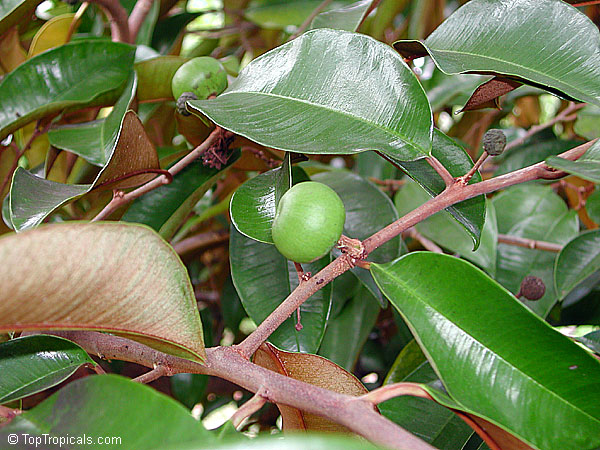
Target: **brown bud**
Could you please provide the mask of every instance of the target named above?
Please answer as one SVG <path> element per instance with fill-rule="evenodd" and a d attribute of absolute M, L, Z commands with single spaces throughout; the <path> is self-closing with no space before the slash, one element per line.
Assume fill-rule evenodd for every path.
<path fill-rule="evenodd" d="M 498 129 L 490 129 L 484 134 L 483 139 L 483 148 L 489 155 L 494 156 L 500 155 L 504 150 L 506 146 L 507 142 L 506 136 L 502 130 Z"/>
<path fill-rule="evenodd" d="M 186 102 L 192 100 L 196 100 L 199 98 L 192 92 L 185 92 L 181 94 L 181 96 L 177 99 L 176 106 L 177 112 L 185 116 L 189 116 L 192 114 L 186 110 Z"/>
<path fill-rule="evenodd" d="M 518 297 L 523 297 L 529 300 L 538 300 L 544 296 L 545 292 L 545 285 L 543 281 L 538 277 L 534 276 L 526 276 L 523 280 L 521 284 L 520 291 Z"/>

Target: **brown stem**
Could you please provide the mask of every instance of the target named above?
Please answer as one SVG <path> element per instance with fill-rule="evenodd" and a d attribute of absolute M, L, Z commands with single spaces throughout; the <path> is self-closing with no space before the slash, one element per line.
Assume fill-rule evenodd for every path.
<path fill-rule="evenodd" d="M 104 10 L 108 17 L 110 22 L 112 39 L 117 42 L 132 43 L 128 22 L 128 16 L 126 11 L 118 0 L 87 0 L 91 3 L 96 3 Z"/>
<path fill-rule="evenodd" d="M 297 30 L 288 40 L 288 42 L 296 38 L 306 31 L 316 16 L 322 12 L 333 0 L 324 0 L 319 4 L 305 20 L 300 26 Z"/>
<path fill-rule="evenodd" d="M 135 5 L 130 15 L 128 20 L 128 24 L 131 42 L 135 42 L 140 29 L 146 17 L 150 11 L 155 0 L 138 0 Z"/>
<path fill-rule="evenodd" d="M 438 159 L 433 156 L 426 157 L 426 159 L 433 169 L 440 175 L 444 182 L 447 187 L 454 185 L 455 180 L 454 178 Z"/>
<path fill-rule="evenodd" d="M 368 9 L 365 13 L 361 21 L 357 27 L 356 30 L 360 29 L 366 19 L 374 9 L 378 6 L 381 1 L 382 0 L 374 0 L 371 4 Z"/>
<path fill-rule="evenodd" d="M 128 193 L 114 197 L 99 214 L 95 216 L 91 221 L 97 221 L 102 220 L 108 217 L 119 208 L 150 191 L 170 182 L 168 177 L 164 175 L 160 175 L 151 181 Z M 223 131 L 220 127 L 216 128 L 201 145 L 197 147 L 179 161 L 168 170 L 171 176 L 174 176 L 199 157 L 215 143 L 221 139 Z"/>
<path fill-rule="evenodd" d="M 433 399 L 425 389 L 418 383 L 406 382 L 402 382 L 383 386 L 359 397 L 356 397 L 357 400 L 365 400 L 375 405 L 379 404 L 387 400 L 400 396 L 407 395 L 433 400 Z"/>
<path fill-rule="evenodd" d="M 89 7 L 90 3 L 84 1 L 78 9 L 73 18 L 70 24 L 65 41 L 69 43 L 75 31 L 78 26 L 81 19 Z"/>
<path fill-rule="evenodd" d="M 132 381 L 141 383 L 146 384 L 156 380 L 157 379 L 164 376 L 171 376 L 174 374 L 167 365 L 156 365 L 153 369 L 133 379 Z"/>
<path fill-rule="evenodd" d="M 559 252 L 562 250 L 563 246 L 559 244 L 548 242 L 535 240 L 514 236 L 507 235 L 503 234 L 498 234 L 498 242 L 510 245 L 533 249 L 548 251 L 553 252 Z"/>
<path fill-rule="evenodd" d="M 571 4 L 571 6 L 576 7 L 590 6 L 593 5 L 600 4 L 600 0 L 590 0 L 592 1 L 588 1 L 576 3 Z"/>
<path fill-rule="evenodd" d="M 455 183 L 440 194 L 371 236 L 362 242 L 366 255 L 404 231 L 437 212 L 461 201 L 481 195 L 503 189 L 513 185 L 537 179 L 554 179 L 566 176 L 564 172 L 557 171 L 546 166 L 544 161 L 534 165 L 484 181 L 468 185 Z M 280 324 L 284 321 L 302 304 L 312 295 L 335 278 L 354 266 L 350 257 L 345 254 L 336 259 L 305 283 L 299 285 L 246 339 L 236 346 L 241 355 L 249 358 Z M 585 153 L 589 147 L 594 144 L 595 140 L 586 143 L 562 153 L 560 157 L 571 160 L 575 160 Z"/>
<path fill-rule="evenodd" d="M 139 343 L 123 338 L 102 333 L 83 331 L 63 331 L 50 333 L 76 342 L 90 353 L 106 358 L 133 362 L 152 368 L 156 365 L 164 365 L 170 369 L 172 373 L 197 373 L 217 376 L 232 382 L 252 392 L 261 392 L 261 396 L 270 402 L 283 404 L 327 418 L 346 427 L 369 440 L 392 449 L 435 450 L 434 448 L 376 412 L 369 401 L 357 401 L 354 397 L 338 393 L 296 380 L 269 370 L 252 363 L 243 357 L 232 347 L 218 347 L 206 349 L 206 360 L 204 365 L 165 354 Z"/>
<path fill-rule="evenodd" d="M 469 183 L 469 182 L 476 172 L 481 166 L 485 161 L 488 158 L 489 154 L 485 150 L 470 170 L 463 176 L 459 178 L 459 181 L 465 185 Z"/>
<path fill-rule="evenodd" d="M 196 250 L 210 248 L 226 242 L 229 240 L 229 233 L 224 232 L 208 231 L 210 232 L 201 233 L 179 241 L 173 244 L 173 249 L 180 255 L 182 255 Z"/>
<path fill-rule="evenodd" d="M 230 419 L 234 427 L 237 429 L 245 419 L 249 417 L 253 414 L 261 409 L 268 400 L 264 397 L 268 394 L 268 390 L 263 386 L 261 386 L 253 397 L 241 406 L 233 415 Z"/>
<path fill-rule="evenodd" d="M 436 244 L 432 241 L 427 238 L 420 233 L 413 226 L 403 232 L 403 234 L 414 239 L 420 243 L 426 250 L 437 253 L 443 253 L 443 250 Z"/>

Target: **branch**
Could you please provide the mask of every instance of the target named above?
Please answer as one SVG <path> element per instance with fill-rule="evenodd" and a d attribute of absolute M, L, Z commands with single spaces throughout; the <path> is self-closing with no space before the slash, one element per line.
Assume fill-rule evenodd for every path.
<path fill-rule="evenodd" d="M 209 231 L 210 232 L 200 233 L 172 244 L 174 250 L 180 255 L 182 255 L 197 250 L 212 247 L 227 242 L 229 239 L 229 233 L 225 232 Z"/>
<path fill-rule="evenodd" d="M 510 186 L 538 179 L 557 179 L 567 174 L 548 167 L 543 161 L 534 165 L 484 181 L 467 185 L 458 182 L 447 188 L 440 194 L 363 241 L 366 256 L 399 234 L 430 216 L 454 204 L 464 200 L 506 188 Z M 344 254 L 336 259 L 306 282 L 301 284 L 243 341 L 236 346 L 241 355 L 249 358 L 280 324 L 285 320 L 312 295 L 335 278 L 356 265 L 349 256 Z M 584 154 L 595 142 L 595 140 L 586 143 L 562 153 L 560 157 L 571 160 L 575 160 Z"/>
<path fill-rule="evenodd" d="M 439 246 L 429 239 L 420 233 L 413 226 L 403 232 L 403 236 L 405 235 L 419 242 L 426 250 L 437 253 L 443 253 L 443 250 Z"/>
<path fill-rule="evenodd" d="M 108 217 L 119 208 L 150 191 L 159 187 L 169 182 L 169 177 L 165 175 L 160 175 L 151 181 L 128 193 L 115 195 L 102 211 L 91 220 L 92 222 L 102 220 Z M 201 145 L 197 147 L 175 164 L 168 171 L 172 177 L 178 173 L 200 156 L 214 144 L 222 140 L 223 134 L 230 133 L 217 126 L 215 129 Z"/>
<path fill-rule="evenodd" d="M 452 176 L 446 168 L 438 159 L 432 156 L 426 158 L 426 160 L 430 165 L 440 176 L 444 182 L 447 187 L 452 186 L 455 181 L 454 177 Z"/>
<path fill-rule="evenodd" d="M 135 5 L 129 17 L 128 24 L 130 35 L 131 42 L 135 42 L 140 29 L 146 17 L 150 11 L 155 0 L 138 0 Z"/>
<path fill-rule="evenodd" d="M 355 397 L 341 394 L 287 377 L 254 364 L 245 359 L 232 347 L 216 347 L 206 349 L 206 360 L 204 365 L 165 354 L 139 343 L 123 338 L 103 333 L 83 331 L 63 331 L 50 333 L 76 342 L 88 352 L 107 359 L 115 359 L 133 362 L 152 368 L 156 365 L 163 365 L 169 368 L 172 373 L 197 373 L 217 376 L 232 382 L 252 392 L 260 392 L 260 396 L 271 402 L 283 404 L 327 418 L 346 427 L 369 440 L 392 449 L 433 450 L 436 449 L 379 414 L 369 401 L 357 401 Z"/>
<path fill-rule="evenodd" d="M 367 393 L 359 397 L 356 397 L 357 400 L 365 400 L 375 405 L 379 404 L 390 399 L 400 396 L 407 395 L 433 400 L 431 396 L 420 384 L 409 382 L 401 382 L 383 386 Z"/>
<path fill-rule="evenodd" d="M 98 4 L 108 16 L 111 28 L 111 34 L 113 41 L 128 43 L 132 43 L 128 22 L 128 16 L 126 11 L 118 0 L 88 0 L 89 2 Z"/>
<path fill-rule="evenodd" d="M 249 417 L 253 414 L 261 409 L 267 401 L 265 396 L 268 395 L 268 390 L 263 386 L 261 386 L 253 397 L 241 406 L 233 415 L 230 420 L 235 428 L 237 429 L 245 419 Z"/>
<path fill-rule="evenodd" d="M 548 242 L 535 240 L 514 236 L 507 235 L 503 234 L 498 234 L 498 242 L 510 245 L 533 249 L 548 251 L 557 253 L 562 250 L 563 246 L 559 244 Z"/>

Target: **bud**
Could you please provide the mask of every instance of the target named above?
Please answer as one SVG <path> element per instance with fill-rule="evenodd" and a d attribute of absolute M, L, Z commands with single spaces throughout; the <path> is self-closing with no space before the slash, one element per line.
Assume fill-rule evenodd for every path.
<path fill-rule="evenodd" d="M 489 155 L 493 156 L 497 156 L 501 154 L 504 150 L 506 146 L 507 142 L 506 136 L 502 130 L 498 129 L 490 129 L 484 134 L 483 139 L 483 148 Z"/>
<path fill-rule="evenodd" d="M 192 92 L 183 92 L 177 100 L 176 105 L 177 112 L 178 112 L 184 116 L 189 116 L 192 114 L 186 110 L 186 102 L 192 100 L 198 100 L 198 97 Z"/>
<path fill-rule="evenodd" d="M 545 285 L 543 281 L 538 277 L 534 276 L 526 276 L 523 280 L 521 284 L 520 291 L 518 297 L 522 296 L 527 299 L 532 301 L 541 299 L 545 293 Z"/>

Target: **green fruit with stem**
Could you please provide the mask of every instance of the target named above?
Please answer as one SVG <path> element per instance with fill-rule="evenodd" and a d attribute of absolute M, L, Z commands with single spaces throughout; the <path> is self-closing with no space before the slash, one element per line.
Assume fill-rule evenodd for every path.
<path fill-rule="evenodd" d="M 172 89 L 173 97 L 177 100 L 185 92 L 191 92 L 196 95 L 198 99 L 206 99 L 212 95 L 218 95 L 226 89 L 228 84 L 227 79 L 227 74 L 222 64 L 214 58 L 206 56 L 191 59 L 182 65 L 176 72 L 172 80 Z"/>
<path fill-rule="evenodd" d="M 295 185 L 282 196 L 278 205 L 272 227 L 272 238 L 277 249 L 288 259 L 300 263 L 306 263 L 314 261 L 326 255 L 338 241 L 342 233 L 345 220 L 345 211 L 343 203 L 335 191 L 326 185 L 318 182 L 307 181 Z"/>

